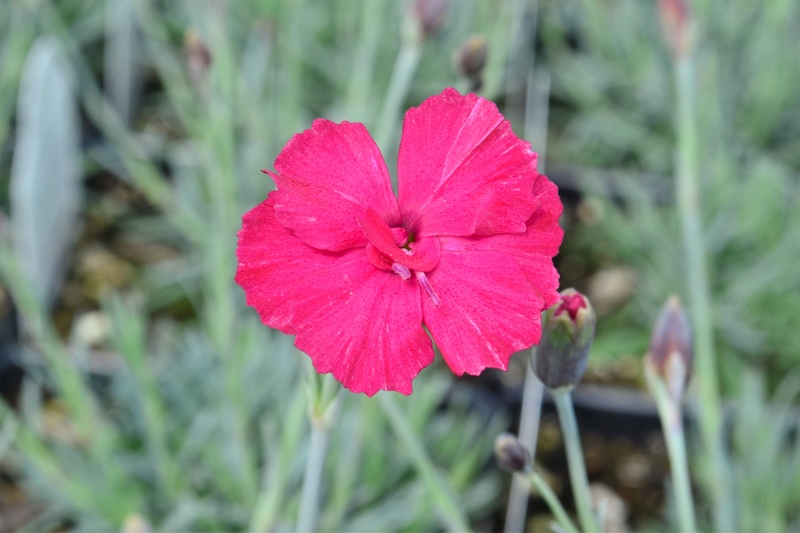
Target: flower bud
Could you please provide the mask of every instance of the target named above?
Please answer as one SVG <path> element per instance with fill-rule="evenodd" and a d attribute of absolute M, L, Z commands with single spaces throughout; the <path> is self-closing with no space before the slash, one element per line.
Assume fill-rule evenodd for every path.
<path fill-rule="evenodd" d="M 198 85 L 203 83 L 210 67 L 212 59 L 210 51 L 202 40 L 199 33 L 195 29 L 190 29 L 185 32 L 184 39 L 184 52 L 187 69 L 192 82 Z"/>
<path fill-rule="evenodd" d="M 441 28 L 445 20 L 450 1 L 448 0 L 415 0 L 413 7 L 414 13 L 421 27 L 425 37 L 431 37 L 437 34 Z"/>
<path fill-rule="evenodd" d="M 659 11 L 663 33 L 666 41 L 674 58 L 684 57 L 690 53 L 693 46 L 693 26 L 691 13 L 687 4 L 687 0 L 659 0 Z"/>
<path fill-rule="evenodd" d="M 532 460 L 529 452 L 519 441 L 515 436 L 509 433 L 502 433 L 496 438 L 494 448 L 496 460 L 500 467 L 511 473 L 529 471 L 532 466 Z"/>
<path fill-rule="evenodd" d="M 474 35 L 467 39 L 455 53 L 453 59 L 456 67 L 460 74 L 468 79 L 471 83 L 470 91 L 474 92 L 480 90 L 483 83 L 482 76 L 482 71 L 486 63 L 488 50 L 488 44 L 486 38 L 480 35 Z"/>
<path fill-rule="evenodd" d="M 596 322 L 596 315 L 588 299 L 580 293 L 570 288 L 561 292 L 561 300 L 542 314 L 542 337 L 535 356 L 532 360 L 533 369 L 537 375 L 548 388 L 572 387 L 579 382 L 585 371 L 592 342 L 594 338 Z"/>
<path fill-rule="evenodd" d="M 663 307 L 655 323 L 645 361 L 649 370 L 662 379 L 674 400 L 679 402 L 692 371 L 694 356 L 692 331 L 688 317 L 678 298 L 673 295 L 667 301 Z"/>
<path fill-rule="evenodd" d="M 473 35 L 466 40 L 456 52 L 455 61 L 459 71 L 463 75 L 469 78 L 479 75 L 483 69 L 487 60 L 488 44 L 486 38 L 481 35 Z"/>

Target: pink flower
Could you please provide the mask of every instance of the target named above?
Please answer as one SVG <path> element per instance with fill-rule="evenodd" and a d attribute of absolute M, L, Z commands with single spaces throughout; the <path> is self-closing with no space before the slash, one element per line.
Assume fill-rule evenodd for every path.
<path fill-rule="evenodd" d="M 562 208 L 555 185 L 536 171 L 537 156 L 526 142 L 517 138 L 494 104 L 472 94 L 463 96 L 451 88 L 406 112 L 398 159 L 399 195 L 395 197 L 382 156 L 363 124 L 316 119 L 310 129 L 292 137 L 274 163 L 276 172 L 267 172 L 278 186 L 265 201 L 244 215 L 238 242 L 236 280 L 265 324 L 296 336 L 295 345 L 310 356 L 318 373 L 330 373 L 349 390 L 372 395 L 381 389 L 411 394 L 413 378 L 435 358 L 429 332 L 453 373 L 478 375 L 486 367 L 506 370 L 511 354 L 539 342 L 541 331 L 540 312 L 558 301 L 558 274 L 551 263 L 564 235 L 558 223 Z"/>

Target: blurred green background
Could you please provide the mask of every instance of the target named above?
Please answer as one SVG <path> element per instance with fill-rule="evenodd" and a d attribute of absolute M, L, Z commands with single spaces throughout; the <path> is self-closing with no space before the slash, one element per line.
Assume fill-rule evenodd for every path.
<path fill-rule="evenodd" d="M 296 519 L 309 432 L 307 412 L 316 405 L 303 386 L 306 358 L 292 347 L 292 339 L 263 326 L 234 283 L 236 237 L 242 213 L 263 200 L 273 183 L 258 171 L 269 167 L 287 140 L 319 117 L 365 123 L 393 169 L 403 111 L 451 85 L 495 100 L 520 136 L 529 139 L 565 202 L 565 241 L 556 262 L 564 288 L 574 286 L 588 295 L 600 315 L 588 380 L 643 387 L 640 363 L 657 311 L 671 292 L 688 299 L 679 220 L 674 204 L 675 96 L 671 59 L 663 41 L 656 2 L 633 0 L 240 0 L 13 0 L 0 3 L 0 205 L 2 212 L 0 362 L 7 401 L 0 410 L 0 530 L 140 531 L 289 530 Z M 695 14 L 699 172 L 720 381 L 736 415 L 731 425 L 741 526 L 800 528 L 800 454 L 782 438 L 796 394 L 800 351 L 800 10 L 797 0 L 697 0 L 690 3 Z M 417 379 L 412 397 L 396 399 L 410 430 L 405 438 L 375 400 L 344 393 L 331 440 L 323 484 L 320 527 L 326 531 L 433 530 L 447 526 L 414 457 L 412 442 L 420 445 L 476 530 L 500 529 L 509 479 L 491 463 L 492 440 L 515 422 L 525 358 L 519 355 L 506 376 L 492 371 L 477 379 L 455 379 L 439 359 Z M 663 503 L 660 499 L 650 515 L 636 515 L 636 527 L 660 527 Z M 485 43 L 484 68 L 466 72 L 479 61 Z"/>

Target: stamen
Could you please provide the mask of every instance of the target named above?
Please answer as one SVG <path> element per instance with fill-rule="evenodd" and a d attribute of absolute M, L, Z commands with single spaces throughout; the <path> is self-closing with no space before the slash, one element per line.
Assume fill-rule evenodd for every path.
<path fill-rule="evenodd" d="M 411 277 L 411 272 L 409 268 L 399 263 L 393 263 L 391 269 L 396 273 L 401 276 L 402 280 L 407 280 Z"/>
<path fill-rule="evenodd" d="M 432 304 L 436 307 L 441 306 L 441 301 L 426 276 L 424 272 L 416 271 L 415 274 L 417 280 L 431 301 Z"/>

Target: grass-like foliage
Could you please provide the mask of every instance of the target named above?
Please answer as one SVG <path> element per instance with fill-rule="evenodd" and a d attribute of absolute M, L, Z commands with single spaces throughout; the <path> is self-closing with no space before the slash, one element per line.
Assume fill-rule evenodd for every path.
<path fill-rule="evenodd" d="M 488 464 L 495 435 L 508 428 L 508 413 L 492 412 L 437 362 L 415 382 L 413 396 L 384 401 L 342 392 L 310 370 L 290 338 L 263 326 L 234 282 L 236 238 L 243 213 L 265 198 L 272 183 L 262 175 L 290 137 L 319 117 L 365 123 L 394 169 L 403 110 L 450 85 L 497 101 L 519 135 L 548 117 L 547 109 L 525 109 L 526 82 L 544 67 L 550 76 L 546 171 L 553 181 L 580 197 L 561 220 L 567 237 L 557 260 L 563 287 L 575 285 L 592 299 L 599 315 L 591 365 L 624 355 L 643 355 L 655 315 L 670 292 L 693 301 L 675 192 L 677 94 L 672 59 L 663 44 L 656 3 L 634 0 L 494 1 L 290 0 L 107 0 L 31 0 L 0 2 L 0 207 L 11 212 L 11 231 L 0 223 L 0 278 L 20 319 L 20 356 L 27 371 L 16 410 L 0 402 L 0 462 L 42 508 L 27 530 L 110 531 L 144 520 L 161 531 L 285 531 L 298 522 L 313 417 L 337 401 L 319 493 L 318 528 L 328 531 L 421 531 L 473 522 L 499 509 L 504 480 Z M 691 119 L 701 219 L 717 365 L 709 375 L 732 402 L 722 431 L 737 516 L 730 520 L 746 531 L 800 528 L 800 460 L 796 410 L 800 346 L 800 7 L 795 0 L 746 1 L 698 0 L 694 2 L 694 114 Z M 114 239 L 157 245 L 169 252 L 157 261 L 143 261 L 123 289 L 106 291 L 92 302 L 109 321 L 107 338 L 93 346 L 52 321 L 55 293 L 45 296 L 14 237 L 25 223 L 40 244 L 56 235 L 15 215 L 9 190 L 25 125 L 20 90 L 30 50 L 45 38 L 64 65 L 75 102 L 41 102 L 39 129 L 59 123 L 57 138 L 80 145 L 83 177 L 121 182 L 136 200 L 125 205 L 87 193 L 80 220 L 89 228 L 99 217 Z M 708 458 L 689 424 L 690 470 L 699 480 L 697 520 L 701 529 L 711 529 Z M 486 38 L 488 57 L 480 81 L 459 75 L 453 55 L 476 32 Z M 27 151 L 30 162 L 58 169 L 64 151 L 42 142 Z M 602 305 L 598 280 L 620 280 L 624 283 Z M 61 119 L 72 109 L 81 122 L 67 127 Z M 432 18 L 421 20 L 417 4 L 428 4 Z M 44 190 L 38 200 L 60 204 Z"/>

